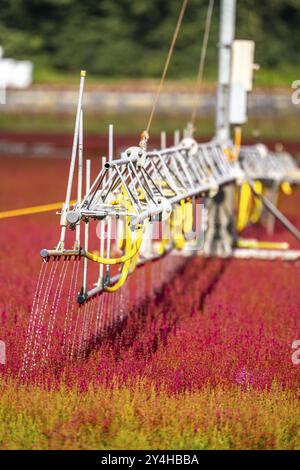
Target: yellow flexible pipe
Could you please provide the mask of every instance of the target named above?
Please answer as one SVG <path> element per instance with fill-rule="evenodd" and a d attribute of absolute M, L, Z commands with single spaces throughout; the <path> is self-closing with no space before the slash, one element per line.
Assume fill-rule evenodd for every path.
<path fill-rule="evenodd" d="M 183 203 L 182 207 L 183 211 L 183 230 L 184 234 L 186 234 L 190 233 L 193 227 L 193 205 L 190 199 L 188 201 L 184 203 L 184 200 Z"/>
<path fill-rule="evenodd" d="M 252 211 L 250 215 L 250 220 L 253 224 L 258 222 L 260 218 L 262 213 L 263 205 L 262 201 L 258 198 L 253 198 L 253 207 Z M 254 186 L 255 192 L 259 194 L 263 194 L 263 184 L 259 181 L 254 181 Z"/>
<path fill-rule="evenodd" d="M 176 204 L 174 208 L 170 217 L 170 224 L 173 230 L 172 231 L 172 236 L 174 243 L 174 245 L 177 250 L 181 250 L 183 248 L 185 241 L 183 233 L 183 215 L 182 204 Z"/>
<path fill-rule="evenodd" d="M 93 261 L 101 264 L 110 265 L 123 264 L 118 281 L 113 286 L 105 286 L 104 289 L 106 292 L 113 293 L 123 286 L 129 274 L 135 269 L 138 258 L 138 254 L 142 241 L 143 227 L 137 230 L 137 238 L 132 242 L 131 231 L 129 227 L 129 217 L 126 217 L 125 222 L 125 227 L 122 231 L 122 236 L 120 242 L 120 244 L 124 250 L 124 255 L 117 258 L 105 258 L 89 252 L 85 252 L 84 256 Z M 131 202 L 127 199 L 124 188 L 122 186 L 122 192 L 111 204 L 123 204 L 129 211 L 132 207 Z"/>
<path fill-rule="evenodd" d="M 190 199 L 186 201 L 182 200 L 181 202 L 174 207 L 171 216 L 170 216 L 168 228 L 169 228 L 169 233 L 171 232 L 174 245 L 177 250 L 181 250 L 184 246 L 185 242 L 184 234 L 188 234 L 192 230 L 193 226 L 193 205 Z M 167 245 L 169 241 L 165 230 L 164 236 L 159 245 L 158 252 L 160 255 L 164 254 Z"/>
<path fill-rule="evenodd" d="M 105 286 L 105 291 L 111 293 L 112 293 L 116 291 L 123 286 L 128 276 L 132 258 L 128 258 L 123 264 L 119 279 L 118 280 L 113 286 Z M 131 252 L 133 248 L 136 248 L 136 240 L 133 244 L 132 241 L 131 232 L 129 228 L 129 217 L 126 217 L 125 222 L 125 237 L 124 241 L 125 241 L 124 249 L 125 253 L 125 257 Z"/>
<path fill-rule="evenodd" d="M 282 182 L 281 185 L 281 189 L 284 194 L 289 196 L 290 195 L 294 192 L 293 191 L 291 184 L 288 182 Z"/>
<path fill-rule="evenodd" d="M 104 290 L 107 292 L 111 293 L 115 292 L 123 286 L 127 279 L 129 272 L 130 262 L 131 264 L 130 260 L 125 262 L 122 268 L 119 279 L 118 280 L 113 286 L 105 286 Z"/>
<path fill-rule="evenodd" d="M 242 231 L 247 225 L 249 221 L 251 209 L 251 199 L 252 195 L 250 186 L 248 183 L 244 183 L 241 185 L 240 192 L 239 205 L 237 221 L 237 231 Z"/>
<path fill-rule="evenodd" d="M 237 240 L 237 245 L 239 248 L 258 249 L 274 249 L 285 250 L 289 248 L 289 244 L 286 242 L 281 242 L 263 241 L 259 241 L 255 239 L 241 239 L 241 238 Z"/>
<path fill-rule="evenodd" d="M 242 231 L 248 224 L 250 220 L 253 223 L 257 223 L 260 218 L 262 210 L 262 202 L 257 199 L 253 199 L 251 189 L 249 183 L 243 183 L 240 190 L 240 196 L 238 213 L 237 222 L 237 231 Z M 254 181 L 254 187 L 257 193 L 262 194 L 263 192 L 263 184 L 259 181 Z"/>
<path fill-rule="evenodd" d="M 136 255 L 138 250 L 139 250 L 139 244 L 135 241 L 131 246 L 131 237 L 130 239 L 130 243 L 131 247 L 129 251 L 130 252 L 128 252 L 122 256 L 117 258 L 107 258 L 101 257 L 96 254 L 89 252 L 84 252 L 83 255 L 84 256 L 92 261 L 102 264 L 109 265 L 114 265 L 124 263 L 129 260 L 134 256 Z M 128 248 L 126 243 L 125 250 Z M 126 241 L 127 242 L 128 238 L 126 235 Z"/>
<path fill-rule="evenodd" d="M 62 202 L 56 202 L 58 203 L 53 203 L 35 206 L 28 207 L 26 208 L 16 209 L 0 212 L 0 219 L 15 217 L 34 214 L 52 211 L 61 209 L 64 203 Z M 70 205 L 72 205 L 76 203 L 75 199 L 74 201 L 70 201 Z"/>
<path fill-rule="evenodd" d="M 136 250 L 136 254 L 130 259 L 127 260 L 123 265 L 118 281 L 112 286 L 105 286 L 105 291 L 111 293 L 115 292 L 116 291 L 122 287 L 127 279 L 129 273 L 132 273 L 135 269 L 138 256 L 138 254 L 142 241 L 142 235 L 141 235 L 134 241 L 134 245 Z M 129 237 L 127 238 L 126 236 L 126 245 L 125 250 L 130 249 L 129 244 L 131 245 L 131 236 L 130 239 L 130 243 L 129 241 Z M 143 232 L 141 228 L 141 233 Z"/>
<path fill-rule="evenodd" d="M 118 258 L 107 258 L 101 257 L 93 253 L 89 252 L 84 252 L 83 256 L 84 256 L 90 260 L 96 262 L 100 264 L 110 265 L 114 265 L 123 263 L 131 259 L 136 253 L 136 248 L 135 243 L 134 245 L 129 252 L 129 253 Z"/>
<path fill-rule="evenodd" d="M 227 156 L 230 161 L 236 161 L 238 158 L 240 152 L 242 135 L 241 127 L 240 126 L 236 126 L 234 130 L 234 147 L 232 151 L 229 147 L 228 149 L 228 147 L 224 149 L 224 152 Z"/>

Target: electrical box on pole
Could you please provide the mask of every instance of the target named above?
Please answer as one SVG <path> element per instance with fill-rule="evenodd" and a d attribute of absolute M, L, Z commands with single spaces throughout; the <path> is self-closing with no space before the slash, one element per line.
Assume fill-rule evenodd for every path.
<path fill-rule="evenodd" d="M 230 82 L 229 105 L 229 123 L 232 124 L 239 125 L 244 124 L 247 120 L 247 103 L 248 93 L 252 90 L 253 86 L 254 58 L 255 42 L 250 40 L 234 40 L 232 47 L 232 52 L 231 75 Z"/>

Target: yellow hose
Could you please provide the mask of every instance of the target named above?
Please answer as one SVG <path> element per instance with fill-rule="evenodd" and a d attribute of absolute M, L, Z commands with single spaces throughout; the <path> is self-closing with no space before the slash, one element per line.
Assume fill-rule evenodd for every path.
<path fill-rule="evenodd" d="M 166 247 L 168 244 L 170 240 L 170 220 L 169 220 L 164 224 L 163 225 L 163 231 L 164 229 L 163 237 L 159 244 L 158 250 L 158 254 L 162 256 L 165 252 Z"/>
<path fill-rule="evenodd" d="M 263 205 L 262 201 L 258 198 L 253 198 L 253 206 L 252 211 L 250 216 L 250 220 L 253 224 L 258 222 L 260 218 L 262 213 Z M 261 182 L 259 181 L 254 181 L 254 189 L 257 194 L 263 194 L 263 186 Z"/>
<path fill-rule="evenodd" d="M 183 215 L 182 204 L 176 204 L 174 208 L 170 217 L 170 223 L 172 230 L 172 237 L 174 244 L 174 245 L 177 250 L 181 250 L 183 248 L 185 241 L 183 233 Z"/>
<path fill-rule="evenodd" d="M 290 195 L 291 195 L 293 191 L 292 188 L 291 184 L 287 182 L 282 182 L 281 185 L 281 189 L 284 194 L 289 196 Z"/>
<path fill-rule="evenodd" d="M 247 226 L 250 221 L 253 223 L 257 223 L 261 216 L 263 206 L 261 201 L 257 198 L 253 198 L 251 189 L 249 183 L 243 183 L 240 189 L 240 195 L 238 212 L 237 223 L 237 231 L 239 232 L 243 230 Z M 259 194 L 263 194 L 263 184 L 259 181 L 255 181 L 254 184 L 255 191 Z"/>
<path fill-rule="evenodd" d="M 122 268 L 119 279 L 118 280 L 113 286 L 105 286 L 104 290 L 107 292 L 111 293 L 115 292 L 123 286 L 127 279 L 129 273 L 130 261 L 130 260 L 125 262 Z"/>
<path fill-rule="evenodd" d="M 229 147 L 228 149 L 228 147 L 224 149 L 224 151 L 230 161 L 235 161 L 238 159 L 240 151 L 241 145 L 242 132 L 240 126 L 236 126 L 234 130 L 234 147 L 232 151 Z"/>
<path fill-rule="evenodd" d="M 188 201 L 184 203 L 184 200 L 183 203 L 182 207 L 183 211 L 183 230 L 184 234 L 189 234 L 191 231 L 193 227 L 193 205 L 190 199 Z"/>
<path fill-rule="evenodd" d="M 182 200 L 180 203 L 175 205 L 171 214 L 169 221 L 168 227 L 168 231 L 169 235 L 171 234 L 172 239 L 174 246 L 177 250 L 182 250 L 185 244 L 185 239 L 184 235 L 190 233 L 193 227 L 193 205 L 190 199 L 186 201 Z M 165 230 L 164 236 L 160 243 L 158 250 L 158 254 L 163 255 L 170 239 L 167 235 L 167 230 Z"/>
<path fill-rule="evenodd" d="M 129 260 L 134 257 L 137 253 L 139 249 L 139 245 L 135 242 L 131 245 L 131 238 L 130 236 L 130 250 L 124 255 L 120 257 L 116 258 L 106 258 L 98 256 L 98 255 L 91 252 L 84 252 L 83 255 L 84 256 L 92 261 L 96 262 L 100 264 L 110 265 L 114 265 L 123 263 Z M 125 253 L 128 247 L 127 246 L 128 236 L 127 235 L 125 241 L 126 239 Z"/>
<path fill-rule="evenodd" d="M 125 243 L 124 248 L 125 254 L 123 257 L 127 258 L 123 265 L 122 268 L 119 279 L 118 280 L 113 286 L 105 286 L 105 291 L 111 293 L 115 292 L 116 291 L 123 286 L 123 285 L 127 279 L 131 262 L 132 257 L 128 257 L 128 256 L 136 247 L 135 241 L 132 245 L 132 243 L 131 232 L 129 228 L 129 217 L 126 217 L 125 222 Z"/>
<path fill-rule="evenodd" d="M 94 253 L 86 252 L 84 254 L 88 259 L 101 264 L 110 265 L 123 264 L 118 281 L 113 286 L 105 286 L 104 289 L 106 292 L 113 293 L 123 286 L 128 276 L 128 274 L 134 271 L 138 258 L 138 254 L 142 243 L 143 227 L 139 228 L 137 231 L 137 238 L 132 242 L 131 231 L 129 227 L 130 218 L 127 216 L 125 220 L 125 227 L 122 231 L 122 236 L 120 241 L 120 245 L 124 250 L 124 255 L 117 258 L 106 258 L 98 256 Z M 111 204 L 123 204 L 130 211 L 132 207 L 126 196 L 124 188 L 122 188 L 122 195 L 119 195 Z"/>
<path fill-rule="evenodd" d="M 239 248 L 258 249 L 274 249 L 285 250 L 289 248 L 289 244 L 286 242 L 281 242 L 263 241 L 259 241 L 255 239 L 238 239 L 237 241 L 237 245 Z"/>
<path fill-rule="evenodd" d="M 105 286 L 105 291 L 111 293 L 112 293 L 116 291 L 123 286 L 126 280 L 127 280 L 128 274 L 133 272 L 136 266 L 136 263 L 138 258 L 138 254 L 142 241 L 142 235 L 143 231 L 141 228 L 141 234 L 134 242 L 134 246 L 136 251 L 135 255 L 124 263 L 118 281 L 112 286 Z M 131 236 L 127 238 L 126 239 L 126 245 L 125 250 L 130 249 L 129 244 L 131 245 Z"/>
<path fill-rule="evenodd" d="M 0 212 L 0 219 L 15 217 L 33 214 L 47 212 L 61 209 L 64 203 L 63 202 L 59 202 L 57 203 L 53 203 L 35 206 L 24 208 Z M 70 201 L 70 205 L 72 205 L 76 203 L 75 199 L 74 201 Z"/>
<path fill-rule="evenodd" d="M 127 279 L 131 262 L 131 258 L 129 258 L 123 264 L 119 279 L 118 280 L 113 286 L 105 286 L 105 291 L 111 293 L 115 292 L 116 291 L 123 286 L 123 285 Z M 130 232 L 129 225 L 129 217 L 126 217 L 125 222 L 125 237 L 124 241 L 125 241 L 124 247 L 125 255 L 130 253 L 130 252 L 133 247 L 135 248 L 135 244 L 136 243 L 132 244 L 131 230 Z"/>
<path fill-rule="evenodd" d="M 247 225 L 249 221 L 251 209 L 251 199 L 252 195 L 250 186 L 248 183 L 244 183 L 241 185 L 240 192 L 240 196 L 238 213 L 237 222 L 237 231 L 242 231 Z"/>

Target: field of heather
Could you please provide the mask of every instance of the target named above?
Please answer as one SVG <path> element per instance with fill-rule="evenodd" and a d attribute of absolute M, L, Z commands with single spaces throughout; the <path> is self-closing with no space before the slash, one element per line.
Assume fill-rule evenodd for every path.
<path fill-rule="evenodd" d="M 292 342 L 300 338 L 300 262 L 207 259 L 172 257 L 139 272 L 130 279 L 128 289 L 123 288 L 114 300 L 99 297 L 82 309 L 68 305 L 69 294 L 77 291 L 79 266 L 74 261 L 65 267 L 62 262 L 43 265 L 38 253 L 41 248 L 54 246 L 58 238 L 58 217 L 52 213 L 1 220 L 0 242 L 0 339 L 6 343 L 6 364 L 0 364 L 0 449 L 300 449 L 300 366 L 292 363 Z M 0 211 L 63 200 L 68 167 L 68 161 L 61 159 L 1 157 Z M 43 298 L 36 298 L 36 286 L 44 277 L 45 287 L 51 275 L 56 276 L 61 302 L 59 308 L 54 304 L 41 320 L 34 317 L 34 302 L 43 302 Z M 300 192 L 295 191 L 289 198 L 281 196 L 280 205 L 288 216 L 300 227 L 299 208 Z M 288 241 L 296 248 L 295 242 L 278 226 L 275 239 Z M 249 229 L 246 235 L 266 239 L 262 229 Z M 55 295 L 49 287 L 49 296 Z M 103 319 L 100 313 L 108 312 Z"/>

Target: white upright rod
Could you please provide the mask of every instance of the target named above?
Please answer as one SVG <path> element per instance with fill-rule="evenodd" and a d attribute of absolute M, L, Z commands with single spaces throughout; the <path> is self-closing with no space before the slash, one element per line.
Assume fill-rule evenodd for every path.
<path fill-rule="evenodd" d="M 80 116 L 82 107 L 82 103 L 84 84 L 86 73 L 83 69 L 80 74 L 80 83 L 78 100 L 74 132 L 72 150 L 69 172 L 67 188 L 65 202 L 63 208 L 63 213 L 65 213 L 69 208 L 70 201 L 75 167 L 77 150 L 79 129 L 80 123 Z M 61 247 L 63 247 L 66 231 L 66 224 L 64 221 L 62 224 L 60 242 Z"/>
<path fill-rule="evenodd" d="M 79 204 L 81 203 L 82 193 L 82 181 L 83 159 L 83 112 L 81 108 L 80 116 L 79 135 L 78 156 L 78 176 L 77 197 L 77 203 Z M 78 250 L 80 247 L 80 221 L 79 221 L 76 226 L 76 242 L 78 246 Z"/>
<path fill-rule="evenodd" d="M 174 132 L 174 146 L 178 146 L 180 141 L 180 130 L 178 129 L 177 128 Z"/>
<path fill-rule="evenodd" d="M 108 156 L 108 160 L 110 164 L 113 160 L 113 153 L 114 149 L 113 148 L 113 126 L 111 123 L 109 126 L 109 137 Z M 111 257 L 110 256 L 111 242 L 111 236 L 112 222 L 111 217 L 108 217 L 107 236 L 107 258 Z M 110 265 L 106 265 L 106 273 L 109 274 L 110 269 Z M 109 178 L 111 175 L 111 169 L 109 169 Z"/>
<path fill-rule="evenodd" d="M 229 112 L 229 93 L 231 69 L 232 45 L 234 39 L 235 33 L 236 7 L 236 0 L 221 0 L 220 28 L 219 41 L 218 77 L 217 98 L 216 123 L 216 138 L 222 142 L 228 141 L 230 135 Z"/>
<path fill-rule="evenodd" d="M 80 85 L 76 116 L 75 127 L 72 149 L 71 160 L 69 172 L 68 182 L 65 203 L 68 208 L 69 205 L 71 194 L 72 185 L 74 173 L 76 158 L 78 139 L 79 130 L 80 122 L 80 118 L 82 106 L 83 91 L 86 72 L 81 70 L 80 79 Z"/>
<path fill-rule="evenodd" d="M 161 131 L 160 137 L 161 143 L 161 149 L 165 149 L 166 147 L 166 133 L 165 131 Z"/>
<path fill-rule="evenodd" d="M 87 292 L 87 272 L 88 260 L 85 256 L 84 258 L 83 267 L 83 293 L 86 294 Z M 91 160 L 86 160 L 86 193 L 87 195 L 90 187 L 91 164 Z M 85 252 L 88 251 L 89 235 L 89 222 L 88 220 L 85 224 L 85 231 L 84 248 Z"/>
<path fill-rule="evenodd" d="M 101 219 L 100 224 L 100 257 L 104 258 L 105 238 L 105 221 Z M 101 262 L 99 265 L 99 279 L 98 286 L 103 280 L 104 266 Z M 102 170 L 104 167 L 106 162 L 106 158 L 104 155 L 102 158 Z M 104 186 L 106 182 L 106 178 L 104 178 L 103 181 L 103 186 Z"/>

